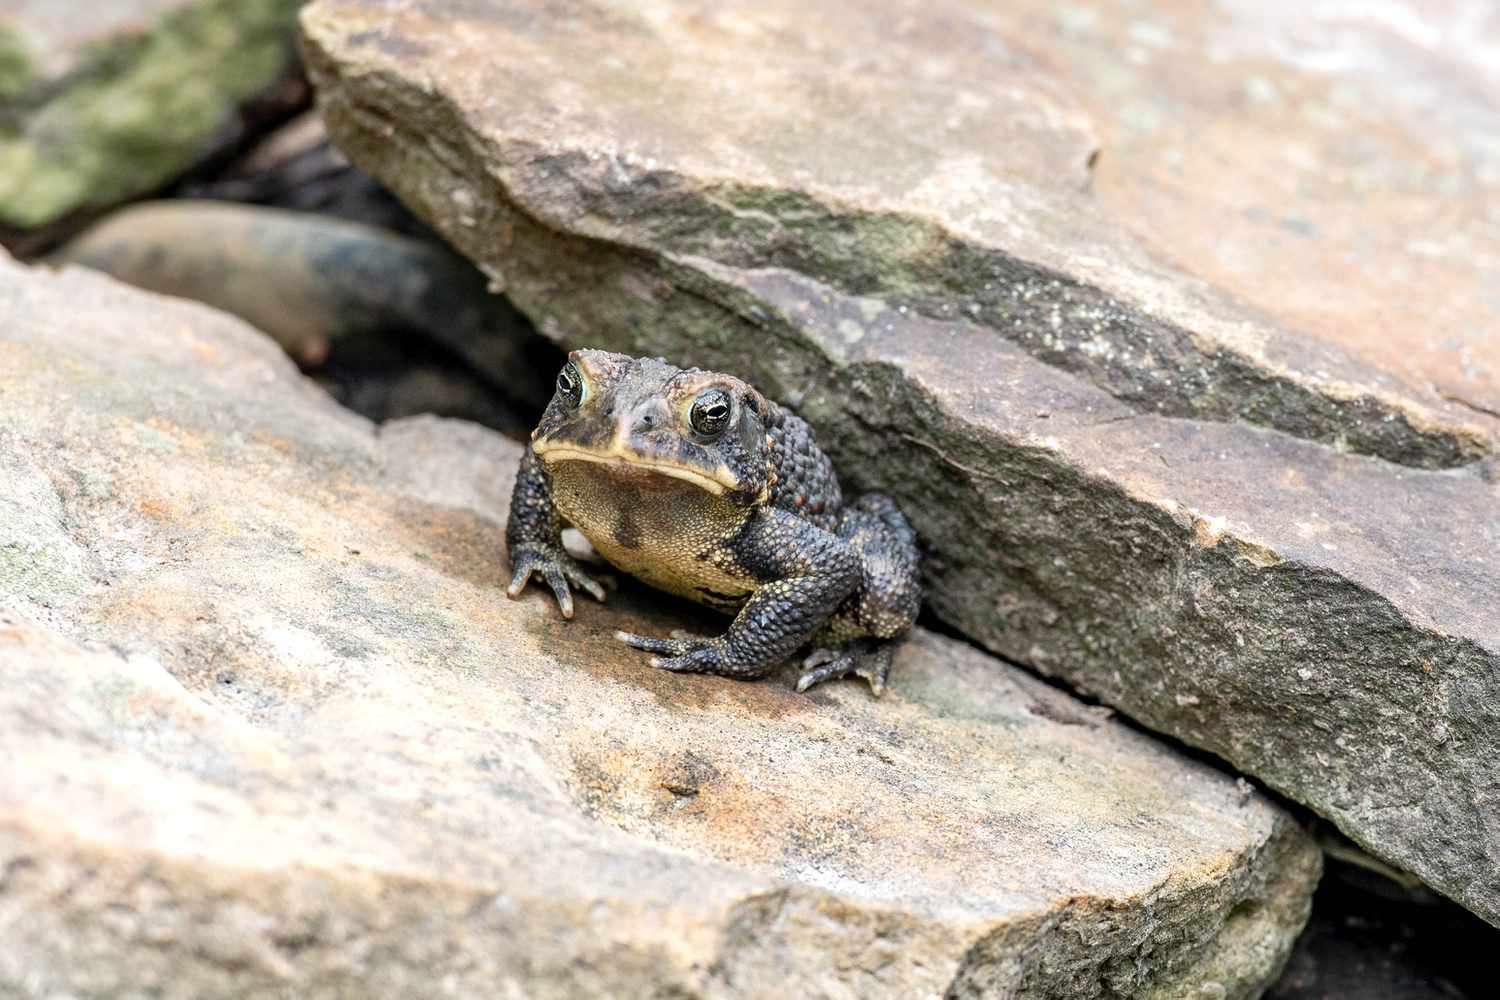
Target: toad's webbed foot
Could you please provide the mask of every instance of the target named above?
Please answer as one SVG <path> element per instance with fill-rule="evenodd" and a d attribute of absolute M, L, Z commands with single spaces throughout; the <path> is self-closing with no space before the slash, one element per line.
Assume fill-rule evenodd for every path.
<path fill-rule="evenodd" d="M 515 600 L 535 573 L 548 585 L 555 595 L 563 618 L 570 620 L 575 612 L 570 587 L 577 587 L 601 602 L 605 600 L 606 592 L 603 580 L 596 580 L 584 571 L 583 567 L 558 544 L 530 542 L 512 545 L 510 553 L 513 569 L 512 578 L 506 590 L 507 596 Z"/>
<path fill-rule="evenodd" d="M 621 631 L 614 633 L 617 639 L 637 649 L 661 655 L 653 656 L 649 662 L 652 667 L 677 672 L 707 673 L 734 677 L 746 675 L 744 671 L 735 669 L 728 664 L 724 639 L 693 636 L 675 629 L 671 638 L 658 638 Z"/>
<path fill-rule="evenodd" d="M 814 650 L 803 662 L 803 672 L 797 684 L 797 690 L 802 693 L 814 685 L 824 681 L 853 674 L 863 678 L 869 683 L 872 693 L 878 696 L 882 694 L 890 671 L 894 643 L 888 640 L 872 638 L 858 638 L 838 648 L 822 648 Z"/>

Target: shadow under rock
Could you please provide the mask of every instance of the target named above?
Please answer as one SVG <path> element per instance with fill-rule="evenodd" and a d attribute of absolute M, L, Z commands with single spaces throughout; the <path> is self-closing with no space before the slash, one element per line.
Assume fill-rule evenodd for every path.
<path fill-rule="evenodd" d="M 1466 910 L 1426 890 L 1408 892 L 1379 875 L 1331 857 L 1326 860 L 1325 875 L 1315 895 L 1312 915 L 1279 982 L 1266 994 L 1267 1000 L 1475 1000 L 1494 995 L 1494 961 L 1500 949 L 1500 933 Z"/>

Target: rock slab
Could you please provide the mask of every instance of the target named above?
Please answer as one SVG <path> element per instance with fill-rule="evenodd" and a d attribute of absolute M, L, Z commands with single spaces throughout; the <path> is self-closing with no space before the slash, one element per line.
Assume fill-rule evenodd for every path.
<path fill-rule="evenodd" d="M 1492 397 L 1500 372 L 1482 359 L 1487 304 L 1464 269 L 1500 257 L 1494 226 L 1464 224 L 1466 255 L 1425 252 L 1424 222 L 1451 191 L 1420 164 L 1462 160 L 1463 194 L 1485 218 L 1500 155 L 1431 107 L 1473 107 L 1475 59 L 1454 74 L 1428 61 L 1295 61 L 1277 7 L 1160 5 L 1149 18 L 1130 5 L 899 3 L 760 4 L 753 12 L 682 0 L 582 4 L 566 19 L 547 4 L 472 0 L 318 0 L 303 12 L 305 48 L 334 138 L 492 276 L 550 337 L 735 371 L 799 410 L 858 487 L 896 495 L 929 546 L 930 602 L 941 617 L 988 646 L 1226 759 L 1329 818 L 1361 845 L 1500 925 L 1500 494 Z M 1202 251 L 1223 233 L 1246 234 L 1239 205 L 1215 203 L 1217 173 L 1195 159 L 1180 176 L 1144 157 L 1181 108 L 1200 134 L 1247 150 L 1250 162 L 1297 161 L 1306 180 L 1340 192 L 1326 224 L 1369 275 L 1425 273 L 1471 334 L 1446 354 L 1426 344 L 1425 316 L 1382 298 L 1381 278 L 1350 283 L 1352 302 L 1322 283 L 1289 294 L 1255 276 L 1274 272 L 1281 237 Z M 1377 133 L 1391 171 L 1343 169 L 1332 158 Z M 1256 217 L 1281 195 L 1235 166 L 1233 192 Z M 1363 200 L 1406 239 L 1358 242 Z M 1263 106 L 1204 81 L 1234 81 L 1278 99 Z M 1200 225 L 1184 265 L 1171 252 L 1185 219 Z M 1418 4 L 1390 3 L 1385 24 L 1422 23 Z M 1327 317 L 1380 314 L 1361 337 Z M 1276 230 L 1288 238 L 1317 229 L 1316 214 Z M 1381 39 L 1378 23 L 1323 39 Z M 1331 306 L 1319 325 L 1307 304 L 1321 297 Z"/>
<path fill-rule="evenodd" d="M 140 292 L 79 268 L 54 273 L 1 263 L 0 292 L 0 762 L 0 993 L 20 997 L 511 996 L 714 997 L 1255 997 L 1274 978 L 1306 916 L 1321 858 L 1301 828 L 1262 795 L 958 641 L 920 631 L 901 652 L 885 699 L 848 682 L 798 696 L 788 675 L 753 684 L 653 671 L 611 632 L 713 625 L 630 584 L 565 625 L 546 598 L 504 599 L 503 522 L 519 445 L 472 425 L 424 417 L 376 427 L 331 403 L 262 334 L 206 307 Z"/>
<path fill-rule="evenodd" d="M 237 107 L 274 84 L 290 67 L 292 19 L 302 0 L 115 0 L 97 5 L 55 0 L 0 0 L 0 225 L 20 230 L 41 226 L 84 209 L 104 207 L 159 187 L 235 136 L 232 123 Z"/>

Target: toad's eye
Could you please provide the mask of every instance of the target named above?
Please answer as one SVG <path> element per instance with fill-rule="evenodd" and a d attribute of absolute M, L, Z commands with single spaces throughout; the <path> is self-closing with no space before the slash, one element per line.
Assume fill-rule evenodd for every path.
<path fill-rule="evenodd" d="M 582 376 L 575 364 L 570 361 L 562 369 L 557 378 L 557 391 L 562 398 L 575 408 L 581 404 L 584 394 L 584 384 Z"/>
<path fill-rule="evenodd" d="M 705 436 L 715 436 L 722 432 L 726 425 L 730 414 L 730 397 L 728 392 L 721 388 L 714 388 L 704 392 L 695 399 L 690 410 L 690 420 L 694 430 Z"/>

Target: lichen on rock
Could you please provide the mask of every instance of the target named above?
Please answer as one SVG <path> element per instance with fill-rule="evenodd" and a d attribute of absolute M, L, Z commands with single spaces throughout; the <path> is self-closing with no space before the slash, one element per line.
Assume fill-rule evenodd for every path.
<path fill-rule="evenodd" d="M 292 57 L 291 28 L 300 0 L 132 0 L 105 4 L 86 13 L 73 4 L 41 2 L 0 10 L 0 179 L 0 224 L 17 230 L 42 226 L 84 209 L 103 207 L 151 191 L 187 169 L 235 133 L 230 125 L 237 107 L 266 89 L 287 71 Z"/>

